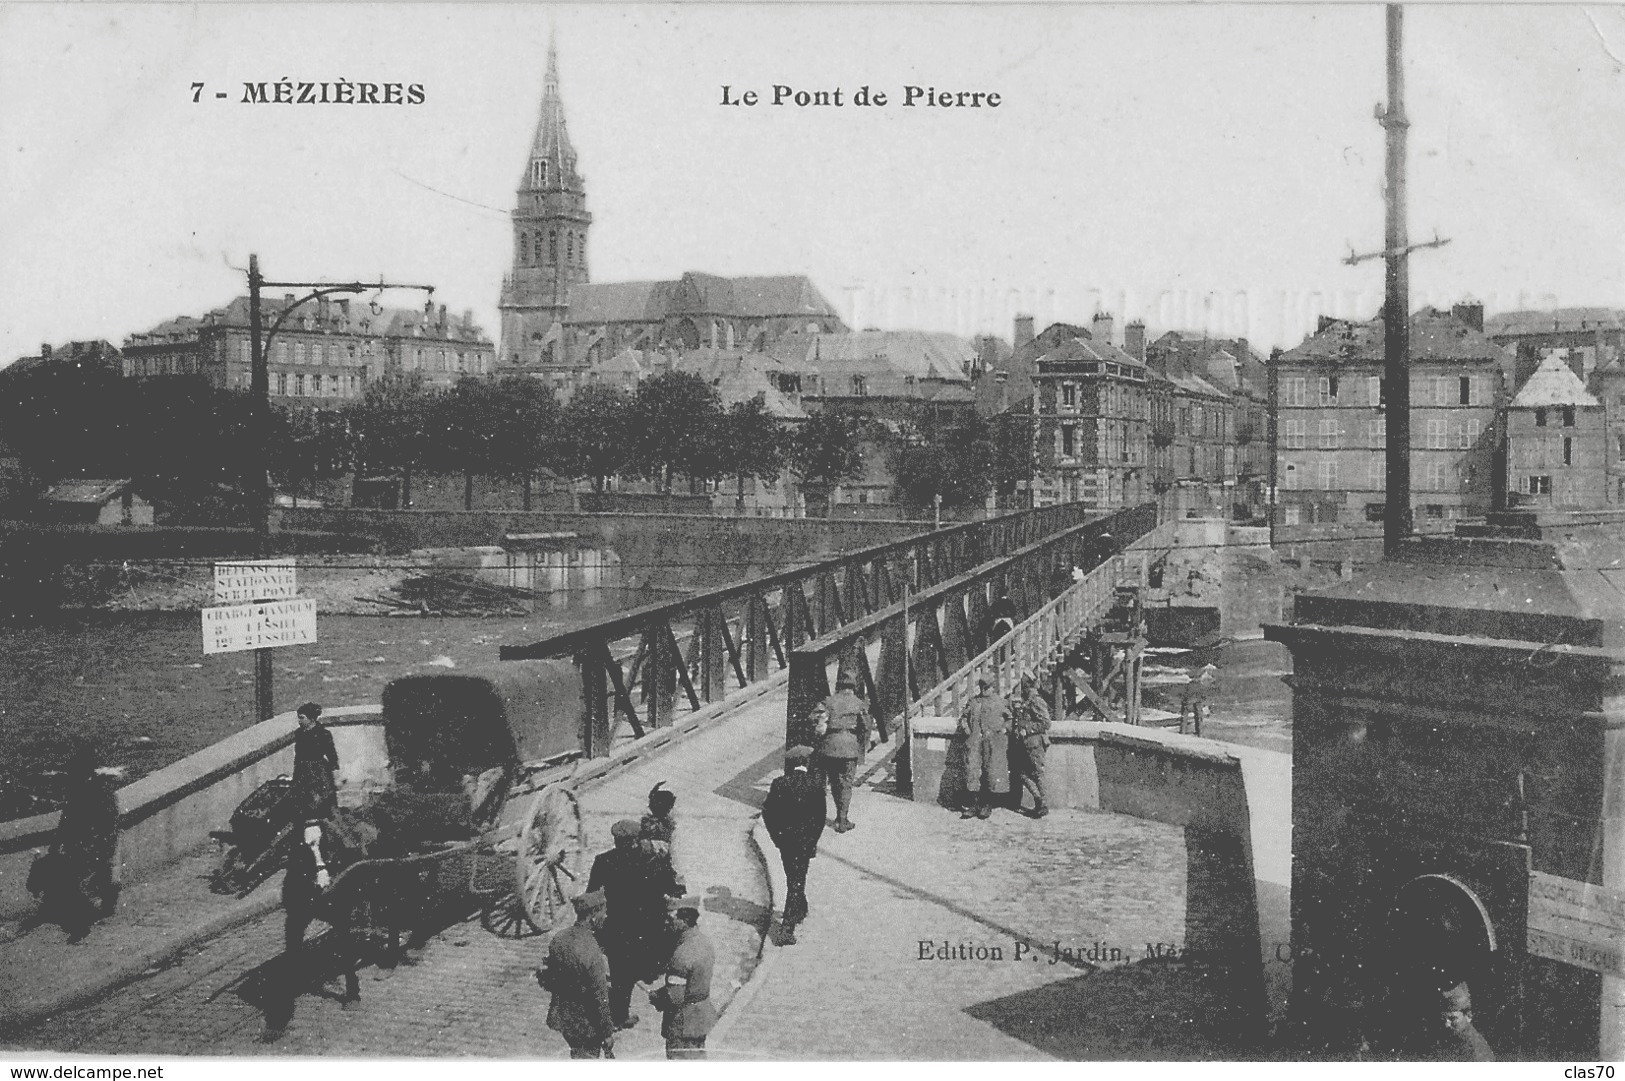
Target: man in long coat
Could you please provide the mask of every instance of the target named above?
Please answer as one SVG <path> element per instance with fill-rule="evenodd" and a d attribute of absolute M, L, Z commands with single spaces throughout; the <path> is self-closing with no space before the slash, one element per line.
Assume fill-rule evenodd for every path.
<path fill-rule="evenodd" d="M 272 968 L 272 985 L 266 1001 L 262 1042 L 270 1042 L 280 1037 L 292 1017 L 299 992 L 311 975 L 305 937 L 311 923 L 319 918 L 320 901 L 338 873 L 354 856 L 341 850 L 338 835 L 328 823 L 312 819 L 304 824 L 300 843 L 290 854 L 280 896 L 284 913 L 284 952 Z M 348 917 L 327 913 L 320 916 L 333 924 L 337 955 L 344 969 L 345 991 L 341 1002 L 347 1005 L 360 999 L 360 984 L 358 976 L 359 947 L 348 925 Z"/>
<path fill-rule="evenodd" d="M 819 769 L 828 780 L 836 811 L 834 830 L 844 833 L 854 828 L 849 816 L 852 791 L 856 783 L 858 762 L 875 744 L 867 709 L 855 693 L 856 679 L 849 671 L 842 671 L 837 680 L 836 692 L 815 706 L 813 714 L 823 729 L 817 755 Z"/>
<path fill-rule="evenodd" d="M 715 959 L 714 947 L 707 936 L 697 928 L 700 902 L 698 896 L 672 900 L 670 911 L 670 925 L 677 937 L 676 945 L 667 964 L 664 984 L 650 995 L 650 1001 L 665 1015 L 661 1034 L 666 1038 L 667 1059 L 704 1059 L 706 1039 L 719 1016 L 710 998 Z"/>
<path fill-rule="evenodd" d="M 1049 814 L 1045 798 L 1044 777 L 1052 716 L 1048 705 L 1038 690 L 1036 676 L 1030 670 L 1022 673 L 1017 699 L 1012 703 L 1012 726 L 1021 759 L 1021 782 L 1024 793 L 1032 794 L 1034 805 L 1028 816 L 1037 819 Z"/>
<path fill-rule="evenodd" d="M 967 739 L 965 775 L 968 803 L 962 817 L 990 818 L 994 799 L 1009 793 L 1008 736 L 1011 712 L 1008 702 L 994 692 L 988 678 L 978 678 L 978 694 L 972 698 L 960 718 L 957 734 Z"/>
<path fill-rule="evenodd" d="M 596 856 L 589 875 L 588 892 L 603 891 L 607 902 L 607 919 L 599 937 L 610 966 L 610 996 L 612 1016 L 618 1029 L 631 1028 L 640 1020 L 629 1012 L 632 989 L 638 981 L 651 978 L 658 972 L 665 940 L 666 900 L 669 895 L 679 895 L 667 858 L 646 852 L 640 845 L 640 822 L 629 819 L 616 822 L 611 830 L 616 848 Z"/>
<path fill-rule="evenodd" d="M 571 1059 L 612 1058 L 615 1028 L 609 1001 L 609 965 L 595 935 L 607 919 L 607 903 L 603 893 L 590 891 L 572 900 L 578 917 L 576 923 L 553 934 L 544 968 L 537 972 L 538 981 L 553 994 L 545 1023 L 560 1033 L 571 1048 Z"/>
<path fill-rule="evenodd" d="M 306 702 L 297 709 L 298 725 L 294 738 L 293 793 L 299 813 L 308 818 L 327 820 L 332 818 L 336 810 L 336 787 L 335 774 L 340 766 L 332 734 L 318 722 L 323 708 L 316 703 Z"/>
<path fill-rule="evenodd" d="M 817 853 L 817 846 L 825 825 L 827 805 L 822 781 L 808 771 L 808 764 L 813 753 L 810 747 L 796 746 L 786 752 L 786 772 L 773 781 L 762 810 L 763 823 L 780 853 L 788 884 L 782 923 L 783 945 L 795 944 L 794 927 L 808 916 L 806 884 L 810 861 Z"/>
<path fill-rule="evenodd" d="M 41 911 L 67 931 L 70 944 L 84 940 L 95 920 L 109 914 L 116 905 L 118 893 L 111 865 L 118 846 L 118 801 L 111 783 L 97 772 L 101 761 L 93 748 L 83 745 L 74 752 L 65 768 L 69 786 L 52 847 L 55 864 L 43 898 Z"/>

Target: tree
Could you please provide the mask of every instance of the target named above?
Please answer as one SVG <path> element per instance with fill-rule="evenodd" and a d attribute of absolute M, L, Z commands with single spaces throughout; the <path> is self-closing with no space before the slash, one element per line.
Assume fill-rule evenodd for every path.
<path fill-rule="evenodd" d="M 995 452 L 991 429 L 980 417 L 973 415 L 967 420 L 948 428 L 927 430 L 922 440 L 904 444 L 894 451 L 892 465 L 897 490 L 904 505 L 915 513 L 934 508 L 938 495 L 944 508 L 957 509 L 975 506 L 984 500 L 993 480 Z"/>
<path fill-rule="evenodd" d="M 616 387 L 590 383 L 576 392 L 561 411 L 558 462 L 571 476 L 591 478 L 595 492 L 603 493 L 608 477 L 615 475 L 632 459 L 631 399 Z"/>
<path fill-rule="evenodd" d="M 523 509 L 530 511 L 533 479 L 540 470 L 557 462 L 561 455 L 561 411 L 549 388 L 538 379 L 522 375 L 508 375 L 495 384 L 493 392 L 494 411 L 488 422 L 490 467 L 496 475 L 520 480 L 523 492 Z"/>
<path fill-rule="evenodd" d="M 725 468 L 717 452 L 717 437 L 722 409 L 716 390 L 699 376 L 689 372 L 667 371 L 641 382 L 631 405 L 632 433 L 635 439 L 633 465 L 646 477 L 656 482 L 660 491 L 670 493 L 673 475 L 681 472 L 693 482 L 714 479 L 723 474 Z"/>
<path fill-rule="evenodd" d="M 304 482 L 339 477 L 350 465 L 350 435 L 346 418 L 340 414 L 322 410 L 303 416 L 279 408 L 273 414 L 270 450 L 270 471 L 276 484 L 289 490 L 296 503 Z"/>
<path fill-rule="evenodd" d="M 1035 431 L 1030 402 L 1026 402 L 994 417 L 991 423 L 994 448 L 993 481 L 1002 506 L 1031 506 L 1030 495 L 1024 499 L 1017 499 L 1015 494 L 1033 482 L 1035 471 Z"/>
<path fill-rule="evenodd" d="M 434 394 L 426 388 L 421 374 L 415 371 L 402 374 L 392 373 L 368 384 L 362 401 L 346 409 L 352 436 L 352 456 L 355 463 L 355 478 L 358 484 L 364 474 L 387 471 L 400 473 L 402 483 L 400 503 L 404 507 L 411 505 L 411 476 L 431 458 Z"/>
<path fill-rule="evenodd" d="M 744 481 L 748 477 L 763 481 L 776 481 L 785 468 L 789 455 L 792 438 L 781 421 L 768 412 L 762 399 L 758 397 L 731 406 L 718 425 L 718 456 L 725 474 L 731 473 L 737 480 L 736 507 L 742 510 L 744 503 Z"/>
<path fill-rule="evenodd" d="M 863 468 L 863 454 L 861 444 L 863 425 L 859 419 L 832 412 L 820 412 L 811 416 L 795 435 L 790 448 L 790 467 L 800 478 L 804 488 L 827 509 L 828 493 L 831 488 L 861 475 Z"/>
<path fill-rule="evenodd" d="M 499 409 L 495 384 L 478 376 L 464 376 L 448 391 L 438 396 L 432 408 L 431 425 L 434 435 L 430 445 L 434 464 L 450 471 L 463 473 L 464 481 L 464 510 L 472 510 L 474 476 L 495 473 L 492 431 L 492 422 Z"/>

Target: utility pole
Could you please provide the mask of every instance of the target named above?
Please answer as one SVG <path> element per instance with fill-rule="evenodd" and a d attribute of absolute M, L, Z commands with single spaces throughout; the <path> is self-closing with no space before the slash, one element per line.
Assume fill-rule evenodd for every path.
<path fill-rule="evenodd" d="M 1386 10 L 1387 105 L 1378 104 L 1374 116 L 1386 131 L 1385 182 L 1386 221 L 1384 250 L 1380 253 L 1351 254 L 1343 261 L 1350 266 L 1379 255 L 1386 261 L 1386 289 L 1384 309 L 1384 374 L 1386 430 L 1384 555 L 1393 556 L 1413 529 L 1413 511 L 1411 506 L 1408 257 L 1411 251 L 1442 246 L 1450 241 L 1438 238 L 1415 245 L 1409 244 L 1406 217 L 1406 134 L 1409 124 L 1403 101 L 1402 6 L 1388 3 Z"/>
<path fill-rule="evenodd" d="M 266 281 L 260 272 L 257 254 L 250 254 L 248 271 L 250 332 L 252 341 L 250 394 L 251 428 L 254 462 L 248 486 L 256 541 L 256 557 L 263 560 L 272 556 L 270 517 L 272 488 L 269 475 L 271 422 L 268 359 L 271 340 L 293 312 L 308 302 L 333 294 L 353 294 L 397 288 L 424 290 L 432 297 L 434 286 L 390 284 L 381 279 L 375 283 L 282 282 Z M 255 648 L 255 708 L 257 720 L 264 721 L 274 717 L 272 655 L 271 648 Z M 265 288 L 309 288 L 314 290 L 298 300 L 285 305 L 269 328 L 263 329 L 261 290 Z M 383 310 L 374 306 L 375 314 Z"/>

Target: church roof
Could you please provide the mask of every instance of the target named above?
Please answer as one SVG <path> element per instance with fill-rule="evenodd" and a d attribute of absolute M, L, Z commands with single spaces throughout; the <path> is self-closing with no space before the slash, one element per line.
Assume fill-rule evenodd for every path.
<path fill-rule="evenodd" d="M 837 313 L 807 277 L 800 275 L 730 278 L 691 271 L 678 280 L 578 284 L 570 288 L 568 321 L 575 325 L 641 322 L 660 322 L 670 316 L 686 314 L 752 318 L 781 318 L 802 316 L 839 319 Z"/>
<path fill-rule="evenodd" d="M 1510 403 L 1513 408 L 1523 408 L 1557 406 L 1600 406 L 1599 400 L 1587 391 L 1579 378 L 1564 360 L 1556 356 L 1548 356 L 1526 381 Z"/>
<path fill-rule="evenodd" d="M 567 133 L 559 84 L 556 46 L 550 39 L 542 103 L 525 175 L 521 183 L 521 189 L 580 191 L 580 179 L 576 172 L 576 154 Z M 545 178 L 538 178 L 533 165 L 539 161 L 548 163 Z"/>
<path fill-rule="evenodd" d="M 569 313 L 566 320 L 573 324 L 595 324 L 633 322 L 657 322 L 663 319 L 669 306 L 671 282 L 643 282 L 585 283 L 572 286 L 569 293 Z"/>

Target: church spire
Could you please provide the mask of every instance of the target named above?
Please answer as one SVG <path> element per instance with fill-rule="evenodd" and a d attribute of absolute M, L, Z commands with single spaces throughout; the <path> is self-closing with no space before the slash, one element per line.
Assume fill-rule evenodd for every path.
<path fill-rule="evenodd" d="M 576 170 L 576 155 L 567 133 L 559 84 L 556 38 L 550 35 L 542 103 L 526 173 L 521 185 L 521 191 L 569 190 L 579 192 L 581 185 Z"/>

